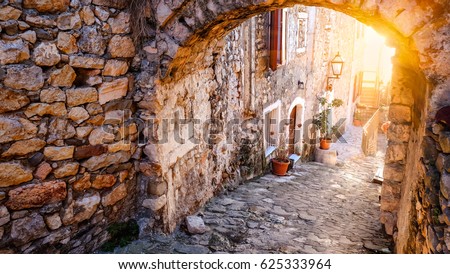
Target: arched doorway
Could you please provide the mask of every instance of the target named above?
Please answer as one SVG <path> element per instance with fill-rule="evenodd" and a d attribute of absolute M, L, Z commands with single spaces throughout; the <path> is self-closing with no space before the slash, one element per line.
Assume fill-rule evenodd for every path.
<path fill-rule="evenodd" d="M 289 112 L 289 130 L 288 135 L 289 143 L 288 141 L 289 149 L 289 154 L 296 154 L 301 155 L 302 134 L 303 128 L 302 128 L 304 121 L 304 107 L 303 109 L 304 101 L 302 98 L 298 97 L 292 102 Z"/>

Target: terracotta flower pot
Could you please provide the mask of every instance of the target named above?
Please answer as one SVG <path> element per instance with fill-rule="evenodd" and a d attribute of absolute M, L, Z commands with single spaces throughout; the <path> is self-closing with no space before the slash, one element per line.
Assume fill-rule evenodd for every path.
<path fill-rule="evenodd" d="M 362 126 L 362 121 L 360 120 L 355 119 L 354 121 L 353 119 L 353 125 L 358 127 Z"/>
<path fill-rule="evenodd" d="M 290 163 L 289 160 L 286 160 L 272 159 L 272 173 L 276 175 L 282 176 L 286 175 L 286 173 L 288 169 Z"/>
<path fill-rule="evenodd" d="M 330 149 L 331 143 L 331 139 L 327 138 L 320 138 L 320 148 L 324 150 L 326 150 Z"/>

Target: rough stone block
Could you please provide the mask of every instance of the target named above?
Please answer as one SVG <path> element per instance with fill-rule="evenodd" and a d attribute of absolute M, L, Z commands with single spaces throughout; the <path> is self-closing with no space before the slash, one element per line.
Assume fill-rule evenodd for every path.
<path fill-rule="evenodd" d="M 127 189 L 125 184 L 120 184 L 119 186 L 112 190 L 109 194 L 105 195 L 102 199 L 102 205 L 105 207 L 110 206 L 115 204 L 119 201 L 126 197 L 127 193 Z"/>
<path fill-rule="evenodd" d="M 5 206 L 13 210 L 18 210 L 37 207 L 42 207 L 43 205 L 55 203 L 64 200 L 67 194 L 66 186 L 65 182 L 61 181 L 51 181 L 43 183 L 37 184 L 33 184 L 17 188 L 12 190 L 8 192 L 9 199 Z"/>
<path fill-rule="evenodd" d="M 52 13 L 63 12 L 67 10 L 69 6 L 70 2 L 70 0 L 24 0 L 23 3 L 24 8 L 31 9 L 35 9 L 40 12 L 45 13 Z"/>
<path fill-rule="evenodd" d="M 445 198 L 445 199 L 449 200 L 450 194 L 450 173 L 444 172 L 441 176 L 440 186 L 441 192 Z"/>
<path fill-rule="evenodd" d="M 24 218 L 13 221 L 11 231 L 11 237 L 16 246 L 19 246 L 29 242 L 35 239 L 41 238 L 49 234 L 42 216 L 36 213 L 34 213 L 29 216 Z"/>
<path fill-rule="evenodd" d="M 80 16 L 84 23 L 89 26 L 95 23 L 95 16 L 92 10 L 89 6 L 84 6 L 80 11 Z"/>
<path fill-rule="evenodd" d="M 19 63 L 26 60 L 30 59 L 30 53 L 27 45 L 23 41 L 22 39 L 17 39 L 10 41 L 4 40 L 0 40 L 0 65 L 12 64 Z"/>
<path fill-rule="evenodd" d="M 36 65 L 43 66 L 53 66 L 59 63 L 61 59 L 61 57 L 55 43 L 44 42 L 40 44 L 34 49 L 33 56 L 33 61 L 34 61 Z"/>
<path fill-rule="evenodd" d="M 389 180 L 397 182 L 399 182 L 403 181 L 404 176 L 405 172 L 405 166 L 398 164 L 387 164 L 384 166 L 383 175 L 384 180 Z"/>
<path fill-rule="evenodd" d="M 127 36 L 123 36 L 115 35 L 110 41 L 108 45 L 108 53 L 110 53 L 111 57 L 114 58 L 130 58 L 135 56 L 136 52 L 134 44 L 131 38 Z"/>
<path fill-rule="evenodd" d="M 45 16 L 40 16 L 26 15 L 25 19 L 26 23 L 34 27 L 43 29 L 46 28 L 52 28 L 57 25 L 56 24 L 55 20 L 49 19 L 49 17 Z M 53 37 L 51 34 L 43 30 L 39 30 L 37 33 L 38 37 L 41 38 L 48 39 L 52 39 Z"/>
<path fill-rule="evenodd" d="M 55 118 L 50 121 L 50 126 L 49 124 L 48 131 L 49 135 L 47 141 L 48 144 L 52 144 L 56 141 L 60 140 L 67 139 L 74 137 L 76 133 L 75 129 L 71 124 L 68 119 L 62 118 Z"/>
<path fill-rule="evenodd" d="M 51 173 L 52 169 L 52 168 L 49 163 L 45 162 L 42 162 L 38 167 L 35 172 L 35 178 L 39 179 L 40 180 L 45 180 L 46 177 Z"/>
<path fill-rule="evenodd" d="M 21 164 L 17 162 L 5 162 L 0 164 L 0 187 L 5 187 L 17 185 L 22 183 L 27 182 L 33 179 L 32 171 Z"/>
<path fill-rule="evenodd" d="M 115 135 L 111 132 L 107 132 L 103 127 L 101 128 L 97 128 L 93 130 L 92 131 L 89 136 L 88 141 L 89 139 L 89 144 L 92 146 L 102 145 L 110 143 L 114 141 L 115 137 Z"/>
<path fill-rule="evenodd" d="M 41 90 L 40 95 L 40 101 L 44 103 L 64 102 L 65 102 L 66 98 L 66 94 L 61 89 L 57 88 L 51 88 L 47 89 Z"/>
<path fill-rule="evenodd" d="M 108 145 L 108 152 L 110 153 L 114 153 L 120 151 L 131 151 L 131 144 L 123 141 L 121 141 L 111 144 Z"/>
<path fill-rule="evenodd" d="M 30 101 L 28 97 L 24 94 L 0 87 L 0 114 L 3 113 L 17 110 L 29 104 Z"/>
<path fill-rule="evenodd" d="M 69 206 L 65 208 L 64 213 L 64 217 L 63 215 L 62 221 L 64 225 L 69 225 L 81 222 L 90 219 L 96 211 L 101 200 L 99 193 L 96 192 L 91 194 L 87 194 L 71 202 Z"/>
<path fill-rule="evenodd" d="M 54 174 L 55 178 L 62 178 L 76 175 L 78 172 L 79 167 L 79 163 L 73 162 L 71 163 L 67 163 L 58 168 L 54 170 Z"/>
<path fill-rule="evenodd" d="M 63 52 L 67 54 L 71 54 L 79 52 L 78 51 L 78 47 L 77 45 L 75 36 L 65 32 L 60 32 L 58 33 L 57 44 L 57 48 Z"/>
<path fill-rule="evenodd" d="M 152 195 L 159 196 L 166 194 L 167 188 L 167 183 L 165 182 L 157 182 L 152 181 L 148 182 L 148 193 Z"/>
<path fill-rule="evenodd" d="M 128 70 L 129 66 L 127 62 L 125 61 L 120 60 L 116 60 L 112 59 L 114 60 L 108 60 L 103 71 L 103 75 L 106 76 L 120 76 L 126 74 Z"/>
<path fill-rule="evenodd" d="M 49 83 L 53 86 L 58 87 L 71 87 L 76 78 L 76 74 L 72 67 L 68 65 L 65 65 L 62 69 L 56 70 L 52 72 L 49 79 Z"/>
<path fill-rule="evenodd" d="M 82 166 L 87 168 L 88 170 L 93 171 L 115 164 L 118 164 L 127 162 L 130 160 L 131 156 L 130 152 L 127 152 L 122 151 L 112 154 L 105 154 L 98 156 L 94 156 L 82 163 Z"/>
<path fill-rule="evenodd" d="M 111 27 L 111 30 L 113 34 L 124 34 L 129 33 L 131 29 L 130 24 L 130 14 L 125 12 L 120 12 L 116 17 L 110 18 L 108 19 L 108 23 Z"/>
<path fill-rule="evenodd" d="M 2 226 L 6 224 L 10 221 L 11 217 L 9 212 L 7 208 L 4 206 L 0 206 L 0 226 Z"/>
<path fill-rule="evenodd" d="M 383 223 L 385 227 L 385 230 L 388 235 L 393 235 L 395 226 L 396 226 L 396 220 L 393 214 L 388 212 L 382 212 L 380 218 L 381 223 Z"/>
<path fill-rule="evenodd" d="M 437 159 L 436 162 L 436 166 L 440 173 L 441 171 L 441 174 L 444 170 L 448 172 L 450 172 L 450 155 L 446 155 L 441 153 L 442 154 L 439 154 Z"/>
<path fill-rule="evenodd" d="M 71 109 L 68 114 L 68 118 L 79 124 L 86 120 L 90 118 L 89 114 L 84 108 L 80 107 L 75 107 Z"/>
<path fill-rule="evenodd" d="M 108 9 L 103 7 L 95 6 L 94 9 L 94 13 L 98 19 L 99 19 L 104 22 L 109 18 L 110 14 Z"/>
<path fill-rule="evenodd" d="M 143 207 L 148 208 L 155 212 L 159 210 L 165 206 L 167 202 L 167 199 L 165 195 L 157 198 L 151 199 L 147 199 L 143 201 Z"/>
<path fill-rule="evenodd" d="M 160 163 L 152 162 L 140 162 L 139 165 L 139 170 L 145 175 L 151 177 L 160 177 L 162 174 L 162 168 Z"/>
<path fill-rule="evenodd" d="M 92 183 L 92 188 L 99 189 L 107 188 L 111 187 L 115 184 L 116 180 L 115 176 L 110 174 L 105 174 L 107 175 L 97 175 L 96 177 Z"/>
<path fill-rule="evenodd" d="M 78 40 L 78 47 L 82 52 L 87 53 L 95 54 L 100 56 L 103 55 L 106 49 L 106 40 L 102 35 L 97 29 L 95 26 L 86 26 L 82 28 L 80 37 Z"/>
<path fill-rule="evenodd" d="M 439 142 L 443 152 L 446 153 L 450 153 L 450 132 L 448 131 L 441 131 L 439 135 Z"/>
<path fill-rule="evenodd" d="M 402 105 L 391 105 L 389 111 L 389 120 L 393 123 L 398 123 L 398 124 L 411 122 L 412 116 L 410 107 Z"/>
<path fill-rule="evenodd" d="M 91 177 L 90 173 L 86 173 L 88 172 L 84 173 L 83 177 L 73 183 L 73 189 L 77 191 L 83 191 L 88 189 L 91 187 L 91 183 L 90 179 Z"/>
<path fill-rule="evenodd" d="M 30 104 L 24 112 L 27 117 L 31 117 L 36 115 L 41 116 L 49 115 L 54 116 L 63 116 L 67 114 L 67 110 L 65 104 L 62 102 L 57 102 L 52 104 L 42 103 L 36 103 Z"/>
<path fill-rule="evenodd" d="M 94 156 L 98 156 L 103 154 L 107 152 L 108 150 L 106 146 L 100 145 L 88 145 L 86 146 L 81 146 L 76 148 L 75 151 L 74 155 L 74 159 L 83 159 L 88 158 Z"/>
<path fill-rule="evenodd" d="M 124 97 L 127 93 L 128 89 L 128 85 L 129 83 L 128 78 L 122 78 L 111 82 L 107 82 L 102 84 L 98 89 L 99 93 L 99 103 L 103 105 L 104 104 L 112 100 L 117 99 Z"/>
<path fill-rule="evenodd" d="M 69 61 L 69 65 L 73 67 L 79 68 L 94 69 L 103 69 L 104 67 L 105 61 L 103 58 L 99 58 L 82 56 L 70 56 Z"/>
<path fill-rule="evenodd" d="M 8 157 L 17 155 L 18 156 L 23 156 L 28 154 L 34 152 L 41 150 L 46 144 L 46 142 L 45 141 L 40 139 L 35 138 L 33 139 L 18 141 L 12 144 L 10 148 L 2 154 L 2 157 Z"/>
<path fill-rule="evenodd" d="M 29 67 L 12 67 L 7 69 L 7 74 L 3 84 L 6 86 L 15 89 L 25 89 L 31 91 L 35 91 L 41 89 L 44 85 L 44 81 L 43 72 L 41 68 L 37 66 L 33 66 Z"/>
<path fill-rule="evenodd" d="M 4 143 L 8 142 L 21 140 L 35 137 L 37 133 L 37 127 L 32 123 L 28 120 L 20 118 L 12 118 L 0 117 L 0 128 L 2 129 L 2 133 L 0 136 L 0 143 Z"/>
<path fill-rule="evenodd" d="M 62 222 L 58 212 L 53 214 L 45 217 L 45 222 L 47 225 L 51 230 L 55 230 L 61 227 L 62 226 Z"/>
<path fill-rule="evenodd" d="M 186 220 L 186 225 L 189 232 L 189 233 L 194 234 L 201 234 L 205 233 L 208 229 L 205 224 L 202 218 L 197 216 L 187 216 L 185 222 Z"/>
<path fill-rule="evenodd" d="M 14 8 L 10 6 L 3 6 L 5 7 L 0 7 L 0 21 L 16 20 L 19 19 L 19 18 L 22 13 L 22 11 L 18 9 Z"/>
<path fill-rule="evenodd" d="M 91 87 L 87 88 L 82 88 L 70 89 L 66 91 L 67 101 L 68 106 L 72 107 L 80 105 L 87 103 L 96 102 L 98 97 L 98 94 L 96 89 Z"/>
<path fill-rule="evenodd" d="M 57 26 L 60 30 L 73 30 L 80 29 L 82 26 L 82 22 L 78 12 L 74 13 L 63 13 L 59 15 L 56 22 Z"/>
<path fill-rule="evenodd" d="M 386 157 L 385 159 L 386 163 L 405 163 L 407 150 L 405 144 L 397 144 L 390 142 L 389 141 L 388 147 L 386 153 Z"/>
<path fill-rule="evenodd" d="M 36 32 L 34 31 L 28 30 L 30 31 L 26 31 L 20 34 L 19 33 L 19 37 L 26 41 L 31 42 L 29 43 L 34 44 L 37 40 Z"/>
<path fill-rule="evenodd" d="M 53 245 L 58 243 L 64 243 L 65 238 L 66 239 L 70 239 L 71 229 L 68 227 L 61 229 L 53 232 L 47 236 L 42 240 L 42 245 Z"/>
<path fill-rule="evenodd" d="M 388 130 L 387 135 L 389 141 L 401 143 L 402 142 L 408 142 L 410 138 L 411 126 L 407 125 L 406 125 L 391 123 Z"/>
<path fill-rule="evenodd" d="M 397 212 L 399 207 L 400 200 L 391 196 L 382 197 L 381 200 L 381 209 L 382 211 L 393 212 Z"/>
<path fill-rule="evenodd" d="M 104 6 L 113 8 L 122 9 L 126 7 L 127 7 L 128 0 L 94 0 L 91 2 L 95 5 Z"/>
<path fill-rule="evenodd" d="M 44 150 L 44 154 L 47 159 L 51 161 L 57 161 L 71 159 L 73 156 L 75 147 L 73 146 L 67 146 L 65 147 L 46 147 Z"/>

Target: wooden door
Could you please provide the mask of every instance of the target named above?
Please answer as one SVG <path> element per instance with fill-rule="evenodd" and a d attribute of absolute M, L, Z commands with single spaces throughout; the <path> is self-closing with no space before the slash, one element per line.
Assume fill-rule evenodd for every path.
<path fill-rule="evenodd" d="M 295 134 L 297 115 L 297 107 L 294 107 L 290 114 L 289 127 L 289 152 L 290 154 L 294 154 L 295 150 Z"/>

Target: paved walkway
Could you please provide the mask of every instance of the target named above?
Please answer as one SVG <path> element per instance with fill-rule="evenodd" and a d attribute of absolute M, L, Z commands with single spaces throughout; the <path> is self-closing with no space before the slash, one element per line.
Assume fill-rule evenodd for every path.
<path fill-rule="evenodd" d="M 374 157 L 364 157 L 360 149 L 361 135 L 361 128 L 351 128 L 344 136 L 348 143 L 334 144 L 333 148 L 338 150 L 339 158 L 337 166 L 329 167 L 316 163 L 303 163 L 293 168 L 288 176 L 280 177 L 269 174 L 245 183 L 233 191 L 225 193 L 213 199 L 198 213 L 209 227 L 209 231 L 201 235 L 188 235 L 183 227 L 170 236 L 158 235 L 136 241 L 125 247 L 116 249 L 115 253 L 214 253 L 218 252 L 235 253 L 390 253 L 391 239 L 383 233 L 379 219 L 379 204 L 380 186 L 371 182 L 374 174 L 383 162 L 382 150 Z M 381 150 L 384 149 L 384 136 L 380 135 Z"/>

